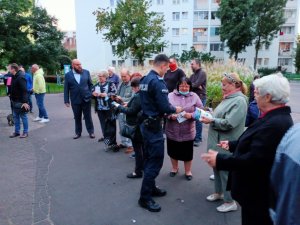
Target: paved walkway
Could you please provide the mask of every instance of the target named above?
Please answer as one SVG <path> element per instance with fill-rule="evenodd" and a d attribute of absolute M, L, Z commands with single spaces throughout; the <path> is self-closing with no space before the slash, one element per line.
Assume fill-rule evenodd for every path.
<path fill-rule="evenodd" d="M 137 203 L 141 180 L 128 180 L 125 175 L 133 170 L 134 160 L 124 153 L 105 152 L 103 144 L 89 138 L 85 129 L 82 138 L 73 141 L 74 125 L 71 109 L 64 107 L 62 94 L 46 95 L 46 106 L 49 113 L 51 122 L 46 125 L 30 122 L 30 129 L 29 138 L 22 140 L 18 138 L 12 139 L 7 138 L 13 128 L 7 126 L 6 116 L 9 112 L 8 98 L 0 98 L 0 217 L 0 225 L 126 225 L 130 224 L 155 225 L 236 225 L 240 224 L 240 210 L 226 214 L 218 213 L 215 208 L 221 203 L 208 203 L 204 198 L 213 191 L 213 182 L 208 179 L 212 171 L 205 163 L 201 161 L 199 155 L 205 151 L 207 132 L 206 125 L 204 131 L 204 143 L 194 151 L 193 171 L 194 179 L 189 182 L 184 179 L 183 165 L 181 163 L 179 174 L 174 178 L 169 178 L 170 163 L 168 157 L 165 157 L 165 162 L 162 170 L 157 180 L 157 184 L 168 190 L 168 196 L 156 200 L 162 207 L 162 211 L 158 213 L 151 213 L 139 207 Z M 300 96 L 300 83 L 292 84 L 293 94 L 291 98 L 294 119 L 300 123 L 300 105 L 298 100 Z M 101 137 L 98 119 L 94 113 L 93 117 L 97 138 Z M 37 114 L 29 114 L 30 119 L 34 118 Z"/>

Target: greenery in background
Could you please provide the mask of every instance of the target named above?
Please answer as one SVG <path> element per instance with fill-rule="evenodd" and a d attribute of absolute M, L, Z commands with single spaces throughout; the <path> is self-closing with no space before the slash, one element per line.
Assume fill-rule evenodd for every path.
<path fill-rule="evenodd" d="M 225 42 L 229 49 L 229 53 L 230 57 L 234 57 L 236 61 L 238 58 L 238 54 L 245 50 L 246 47 L 251 45 L 253 38 L 252 25 L 254 21 L 250 11 L 251 1 L 247 0 L 222 0 L 219 8 L 217 12 L 217 17 L 221 19 L 220 34 L 221 41 Z"/>
<path fill-rule="evenodd" d="M 264 45 L 269 46 L 271 42 L 278 33 L 282 24 L 285 22 L 284 15 L 284 10 L 287 0 L 274 0 L 270 1 L 262 0 L 222 0 L 217 14 L 221 20 L 220 35 L 222 41 L 225 41 L 231 55 L 235 55 L 235 59 L 237 59 L 237 54 L 244 50 L 248 46 L 254 44 L 255 48 L 255 52 L 254 69 L 256 69 L 257 56 L 260 48 Z"/>
<path fill-rule="evenodd" d="M 213 63 L 215 59 L 215 56 L 212 56 L 210 52 L 208 53 L 203 53 L 198 51 L 192 46 L 190 50 L 189 51 L 185 50 L 183 50 L 181 55 L 180 56 L 177 54 L 176 53 L 170 56 L 170 58 L 174 58 L 178 61 L 183 64 L 185 64 L 189 62 L 194 59 L 199 59 L 204 63 Z"/>
<path fill-rule="evenodd" d="M 57 30 L 56 26 L 57 22 L 55 18 L 48 15 L 45 9 L 35 6 L 32 0 L 20 0 L 16 1 L 6 0 L 0 0 L 0 7 L 0 68 L 4 68 L 9 63 L 15 62 L 24 65 L 25 67 L 36 63 L 43 67 L 47 73 L 55 73 L 60 67 L 63 59 L 68 56 L 68 54 L 62 45 L 63 33 Z"/>
<path fill-rule="evenodd" d="M 162 48 L 166 46 L 166 42 L 162 41 L 161 40 L 167 30 L 164 27 L 164 18 L 155 12 L 149 12 L 150 3 L 145 0 L 127 0 L 123 1 L 118 1 L 115 11 L 100 8 L 93 13 L 96 15 L 96 28 L 97 32 L 103 31 L 104 40 L 109 42 L 116 47 L 114 54 L 125 59 L 129 57 L 133 57 L 137 59 L 140 65 L 143 65 L 145 59 L 150 57 L 154 53 L 159 53 Z"/>
<path fill-rule="evenodd" d="M 295 64 L 298 74 L 300 71 L 300 44 L 298 40 L 297 46 L 295 60 Z M 299 39 L 299 36 L 298 37 Z"/>

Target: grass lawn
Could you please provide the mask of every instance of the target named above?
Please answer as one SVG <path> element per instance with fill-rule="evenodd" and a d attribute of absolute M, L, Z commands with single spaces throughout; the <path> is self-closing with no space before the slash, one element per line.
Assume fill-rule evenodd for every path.
<path fill-rule="evenodd" d="M 46 89 L 47 93 L 62 93 L 64 88 L 64 86 L 62 85 L 58 85 L 54 83 L 47 83 L 46 85 Z M 3 97 L 1 96 L 6 96 L 6 86 L 5 88 L 4 84 L 0 84 L 0 96 Z"/>

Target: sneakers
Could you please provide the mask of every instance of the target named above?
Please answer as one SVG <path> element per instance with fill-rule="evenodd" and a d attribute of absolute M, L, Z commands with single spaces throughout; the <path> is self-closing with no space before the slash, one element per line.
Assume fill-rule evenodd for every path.
<path fill-rule="evenodd" d="M 211 180 L 215 180 L 215 177 L 213 173 L 212 175 L 210 175 L 209 179 Z"/>
<path fill-rule="evenodd" d="M 217 209 L 217 211 L 221 212 L 225 212 L 236 211 L 237 209 L 237 203 L 236 205 L 235 201 L 234 201 L 230 203 L 224 203 L 215 209 Z"/>
<path fill-rule="evenodd" d="M 221 193 L 221 195 L 217 193 L 213 193 L 215 194 L 212 194 L 206 197 L 206 200 L 211 202 L 223 199 L 223 195 Z"/>
<path fill-rule="evenodd" d="M 128 154 L 133 152 L 134 151 L 133 147 L 127 147 L 127 148 L 124 153 Z"/>
<path fill-rule="evenodd" d="M 202 141 L 194 141 L 193 146 L 195 147 L 199 147 L 201 142 Z"/>
<path fill-rule="evenodd" d="M 47 117 L 47 119 L 44 118 L 38 122 L 43 123 L 48 123 L 50 121 Z"/>
<path fill-rule="evenodd" d="M 40 121 L 44 118 L 36 117 L 36 118 L 32 120 L 35 122 Z"/>

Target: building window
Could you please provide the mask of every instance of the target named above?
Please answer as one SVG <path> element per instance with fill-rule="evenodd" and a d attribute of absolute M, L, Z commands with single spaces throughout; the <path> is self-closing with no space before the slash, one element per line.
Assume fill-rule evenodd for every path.
<path fill-rule="evenodd" d="M 181 28 L 181 34 L 183 35 L 187 35 L 188 33 L 188 28 Z"/>
<path fill-rule="evenodd" d="M 262 58 L 257 58 L 256 63 L 258 66 L 262 65 Z"/>
<path fill-rule="evenodd" d="M 210 45 L 210 51 L 223 51 L 224 49 L 224 44 L 222 43 L 213 43 L 211 44 Z"/>
<path fill-rule="evenodd" d="M 173 4 L 176 5 L 180 4 L 180 0 L 173 0 Z"/>
<path fill-rule="evenodd" d="M 265 58 L 264 61 L 264 66 L 268 66 L 269 62 L 269 58 Z"/>
<path fill-rule="evenodd" d="M 281 31 L 283 35 L 286 34 L 290 34 L 294 35 L 295 33 L 295 27 L 293 26 L 283 26 L 282 28 L 281 26 Z"/>
<path fill-rule="evenodd" d="M 195 50 L 200 52 L 204 51 L 204 53 L 207 49 L 207 44 L 196 44 L 192 46 L 196 49 Z"/>
<path fill-rule="evenodd" d="M 281 53 L 284 52 L 290 52 L 292 47 L 293 47 L 293 43 L 291 42 L 281 42 L 279 45 L 279 49 Z"/>
<path fill-rule="evenodd" d="M 132 66 L 135 66 L 133 67 L 138 66 L 138 60 L 134 60 L 136 59 L 132 60 Z"/>
<path fill-rule="evenodd" d="M 210 36 L 217 36 L 221 33 L 219 33 L 220 29 L 219 27 L 211 27 L 210 30 Z"/>
<path fill-rule="evenodd" d="M 180 52 L 179 51 L 179 44 L 171 44 L 171 52 L 172 54 Z"/>
<path fill-rule="evenodd" d="M 180 20 L 180 12 L 173 12 L 172 15 L 173 21 L 177 21 Z"/>
<path fill-rule="evenodd" d="M 208 20 L 208 11 L 197 11 L 199 12 L 194 12 L 194 19 L 195 21 L 204 20 Z"/>
<path fill-rule="evenodd" d="M 182 19 L 188 19 L 188 12 L 182 12 Z"/>
<path fill-rule="evenodd" d="M 179 36 L 179 28 L 172 28 L 172 35 L 175 36 Z"/>
<path fill-rule="evenodd" d="M 182 3 L 188 3 L 188 0 L 182 0 Z"/>
<path fill-rule="evenodd" d="M 211 14 L 211 20 L 216 20 L 217 18 L 217 12 L 216 11 L 212 11 Z"/>
<path fill-rule="evenodd" d="M 193 31 L 193 41 L 196 42 L 200 41 L 201 39 L 201 37 L 206 37 L 207 35 L 207 29 L 209 28 L 194 28 Z"/>
<path fill-rule="evenodd" d="M 182 51 L 187 50 L 187 44 L 181 44 L 181 49 Z"/>
<path fill-rule="evenodd" d="M 287 19 L 292 18 L 296 18 L 296 16 L 297 10 L 295 9 L 286 9 L 284 13 L 284 18 Z"/>
<path fill-rule="evenodd" d="M 118 66 L 120 67 L 124 65 L 125 61 L 123 60 L 118 60 Z"/>
<path fill-rule="evenodd" d="M 164 0 L 157 0 L 157 5 L 163 5 L 164 4 Z"/>
<path fill-rule="evenodd" d="M 281 58 L 279 59 L 278 60 L 278 66 L 288 66 L 292 64 L 292 59 L 286 58 Z"/>
<path fill-rule="evenodd" d="M 112 66 L 115 67 L 116 67 L 116 60 L 112 60 Z"/>
<path fill-rule="evenodd" d="M 114 45 L 112 45 L 112 52 L 114 56 L 116 53 L 116 46 Z"/>

